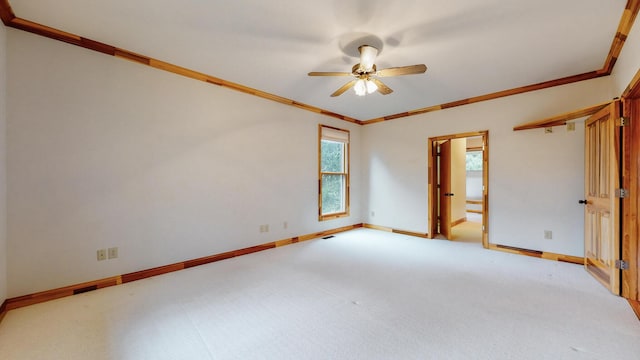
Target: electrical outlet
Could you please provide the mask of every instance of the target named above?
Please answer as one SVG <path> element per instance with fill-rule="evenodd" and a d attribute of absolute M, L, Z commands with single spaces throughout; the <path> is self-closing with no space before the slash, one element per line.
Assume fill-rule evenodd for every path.
<path fill-rule="evenodd" d="M 568 122 L 567 124 L 566 122 L 567 131 L 575 131 L 575 124 L 576 126 L 575 122 Z"/>
<path fill-rule="evenodd" d="M 287 229 L 288 227 L 288 223 L 289 222 L 285 221 L 283 223 L 283 229 Z"/>
<path fill-rule="evenodd" d="M 107 253 L 106 249 L 101 249 L 97 250 L 97 260 L 99 261 L 106 260 L 107 258 Z"/>
<path fill-rule="evenodd" d="M 544 239 L 550 240 L 551 238 L 552 240 L 552 231 L 550 230 L 544 230 Z"/>
<path fill-rule="evenodd" d="M 118 249 L 117 247 L 113 247 L 108 249 L 108 259 L 113 259 L 118 258 Z"/>
<path fill-rule="evenodd" d="M 267 224 L 262 224 L 264 225 L 260 225 L 260 233 L 270 232 L 269 231 L 269 225 Z"/>
<path fill-rule="evenodd" d="M 371 211 L 371 217 L 375 217 L 375 211 Z"/>
<path fill-rule="evenodd" d="M 551 127 L 546 127 L 545 129 L 545 133 L 550 134 L 548 133 L 553 133 L 553 128 Z"/>

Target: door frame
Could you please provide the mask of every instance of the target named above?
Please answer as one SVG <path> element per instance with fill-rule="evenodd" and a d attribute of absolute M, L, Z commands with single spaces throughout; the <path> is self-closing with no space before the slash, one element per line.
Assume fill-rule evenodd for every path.
<path fill-rule="evenodd" d="M 436 146 L 438 141 L 481 136 L 483 144 L 483 179 L 482 230 L 482 246 L 489 249 L 488 234 L 489 204 L 488 200 L 489 188 L 489 130 L 479 131 L 462 133 L 433 137 L 428 138 L 427 148 L 428 152 L 428 210 L 429 238 L 434 238 L 437 233 L 438 193 L 437 185 L 438 181 L 437 156 Z"/>
<path fill-rule="evenodd" d="M 640 165 L 638 161 L 640 157 L 640 69 L 622 96 L 623 108 L 623 117 L 629 120 L 629 124 L 625 128 L 623 134 L 623 141 L 622 188 L 629 190 L 629 197 L 622 199 L 622 210 L 621 217 L 622 221 L 621 238 L 622 260 L 626 261 L 629 269 L 622 271 L 621 288 L 621 297 L 636 301 L 640 300 L 640 239 L 640 220 L 638 216 L 640 204 Z"/>

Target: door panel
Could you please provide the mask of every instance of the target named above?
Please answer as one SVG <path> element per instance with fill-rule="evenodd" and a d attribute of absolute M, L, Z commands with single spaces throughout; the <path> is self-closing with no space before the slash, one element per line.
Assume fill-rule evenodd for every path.
<path fill-rule="evenodd" d="M 447 140 L 440 144 L 440 175 L 439 179 L 440 189 L 439 195 L 440 207 L 440 220 L 439 218 L 440 233 L 447 239 L 451 240 L 451 161 L 451 140 Z"/>
<path fill-rule="evenodd" d="M 619 117 L 619 101 L 613 103 L 592 116 L 585 123 L 585 198 L 587 202 L 585 208 L 585 267 L 590 274 L 615 294 L 620 294 L 620 273 L 614 263 L 619 259 L 620 245 L 619 231 L 620 227 L 619 206 L 621 201 L 615 196 L 616 190 L 619 186 L 620 164 L 620 128 L 616 125 L 616 121 Z"/>

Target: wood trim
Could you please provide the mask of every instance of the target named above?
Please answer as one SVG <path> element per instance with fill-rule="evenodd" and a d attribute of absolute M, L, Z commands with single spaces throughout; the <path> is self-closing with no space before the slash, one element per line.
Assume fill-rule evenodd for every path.
<path fill-rule="evenodd" d="M 596 78 L 609 75 L 596 71 L 585 73 L 548 81 L 511 89 L 496 92 L 443 104 L 412 110 L 405 112 L 367 120 L 361 121 L 362 125 L 367 125 L 417 115 L 435 111 L 447 109 L 459 106 L 466 105 L 499 98 L 553 87 Z"/>
<path fill-rule="evenodd" d="M 475 200 L 467 199 L 466 202 L 466 204 L 483 204 L 483 201 L 481 200 Z"/>
<path fill-rule="evenodd" d="M 2 304 L 0 306 L 0 321 L 1 323 L 3 319 L 8 311 L 7 308 L 7 300 L 4 300 Z"/>
<path fill-rule="evenodd" d="M 466 222 L 467 220 L 467 218 L 465 217 L 458 219 L 452 222 L 451 223 L 451 227 L 453 227 L 462 223 Z"/>
<path fill-rule="evenodd" d="M 172 272 L 182 270 L 184 269 L 184 262 L 180 262 L 182 263 L 177 263 L 134 272 L 121 275 L 122 283 L 126 283 L 139 280 Z"/>
<path fill-rule="evenodd" d="M 629 304 L 639 320 L 640 320 L 640 302 L 634 300 L 628 299 Z"/>
<path fill-rule="evenodd" d="M 11 27 L 88 49 L 131 61 L 186 77 L 216 85 L 283 104 L 357 124 L 363 124 L 360 120 L 326 110 L 269 93 L 191 70 L 172 64 L 127 50 L 86 38 L 14 16 L 7 0 L 0 0 L 0 14 L 5 25 Z"/>
<path fill-rule="evenodd" d="M 621 243 L 622 259 L 628 262 L 629 267 L 628 271 L 622 271 L 621 288 L 621 296 L 631 300 L 640 300 L 640 245 L 639 241 L 640 223 L 639 213 L 640 203 L 640 154 L 640 96 L 631 99 L 623 98 L 623 116 L 630 118 L 630 123 L 623 131 L 622 174 L 622 182 L 621 186 L 629 191 L 629 196 L 622 200 L 622 222 Z M 636 83 L 632 88 L 634 92 L 640 92 L 640 83 Z"/>
<path fill-rule="evenodd" d="M 279 96 L 200 73 L 158 60 L 62 31 L 24 19 L 18 18 L 13 12 L 8 0 L 0 0 L 0 16 L 5 25 L 96 51 L 138 62 L 142 64 L 198 80 L 221 86 L 263 98 L 360 125 L 365 125 L 407 117 L 450 108 L 499 98 L 591 79 L 610 74 L 621 51 L 627 36 L 635 21 L 640 5 L 640 0 L 628 0 L 610 49 L 602 69 L 594 71 L 501 91 L 483 95 L 417 109 L 363 121 Z"/>
<path fill-rule="evenodd" d="M 257 252 L 309 240 L 363 227 L 363 224 L 356 224 L 286 239 L 276 241 L 240 249 L 204 257 L 139 271 L 88 282 L 68 286 L 13 298 L 6 300 L 0 308 L 0 321 L 4 313 L 10 310 L 77 294 L 139 280 L 180 270 Z"/>
<path fill-rule="evenodd" d="M 612 71 L 629 33 L 634 23 L 640 8 L 640 0 L 628 0 L 619 23 L 618 28 L 609 51 L 602 68 L 598 70 L 539 83 L 511 89 L 496 92 L 470 98 L 408 111 L 368 120 L 362 121 L 364 125 L 393 120 L 401 118 L 455 107 L 499 98 L 543 89 L 601 77 L 610 75 Z"/>
<path fill-rule="evenodd" d="M 483 182 L 484 188 L 483 193 L 482 212 L 483 216 L 482 221 L 483 226 L 482 239 L 483 248 L 489 248 L 488 236 L 489 200 L 489 130 L 479 131 L 453 134 L 428 138 L 427 147 L 428 175 L 427 173 L 428 180 L 427 189 L 428 197 L 427 201 L 429 230 L 432 238 L 437 234 L 437 223 L 436 218 L 438 202 L 434 200 L 437 199 L 437 175 L 435 146 L 437 142 L 452 139 L 482 136 L 483 145 Z"/>
<path fill-rule="evenodd" d="M 483 212 L 482 210 L 466 209 L 466 212 L 480 214 L 484 213 Z"/>
<path fill-rule="evenodd" d="M 575 256 L 559 254 L 535 250 L 525 249 L 516 247 L 497 244 L 489 244 L 489 249 L 499 251 L 515 254 L 545 259 L 582 265 L 584 264 L 584 258 Z"/>
<path fill-rule="evenodd" d="M 0 0 L 0 18 L 5 25 L 9 27 L 9 23 L 15 18 L 15 15 L 10 5 L 8 0 Z"/>
<path fill-rule="evenodd" d="M 587 116 L 592 115 L 610 104 L 611 100 L 606 102 L 602 103 L 585 108 L 576 110 L 544 119 L 526 123 L 514 127 L 513 130 L 516 131 L 556 126 L 565 125 L 568 121 Z"/>
<path fill-rule="evenodd" d="M 55 289 L 22 296 L 9 299 L 7 299 L 7 310 L 12 310 L 17 308 L 44 302 L 73 295 L 85 289 L 90 288 L 98 289 L 116 285 L 122 283 L 120 276 L 115 276 L 113 277 L 77 284 Z"/>
<path fill-rule="evenodd" d="M 350 145 L 351 139 L 351 130 L 334 127 L 327 125 L 319 124 L 318 127 L 318 204 L 318 220 L 323 221 L 346 217 L 350 216 L 350 179 L 351 157 L 351 149 Z M 345 172 L 341 173 L 322 172 L 321 150 L 322 146 L 322 139 L 323 128 L 331 129 L 347 133 L 347 141 L 345 144 L 346 157 L 344 160 L 345 164 L 343 164 Z M 344 212 L 327 214 L 322 214 L 322 176 L 325 174 L 345 175 L 345 207 Z"/>
<path fill-rule="evenodd" d="M 397 229 L 371 224 L 364 223 L 363 226 L 365 228 L 400 234 L 410 236 L 424 238 L 429 238 L 428 233 L 422 233 Z"/>
<path fill-rule="evenodd" d="M 628 0 L 623 13 L 618 27 L 608 54 L 602 69 L 598 71 L 610 75 L 618 58 L 629 33 L 634 23 L 640 7 L 640 0 Z"/>
<path fill-rule="evenodd" d="M 484 135 L 488 132 L 486 130 L 484 131 L 476 131 L 447 135 L 432 137 L 431 136 L 430 140 L 435 142 L 440 141 L 455 139 L 482 136 Z"/>
<path fill-rule="evenodd" d="M 640 97 L 640 69 L 638 69 L 638 70 L 629 84 L 621 96 L 623 98 L 635 98 Z"/>

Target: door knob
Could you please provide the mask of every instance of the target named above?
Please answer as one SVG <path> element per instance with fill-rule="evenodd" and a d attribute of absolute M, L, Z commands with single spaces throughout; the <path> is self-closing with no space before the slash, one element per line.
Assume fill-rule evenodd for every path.
<path fill-rule="evenodd" d="M 444 196 L 449 196 L 450 197 L 455 195 L 452 193 L 445 193 Z"/>
<path fill-rule="evenodd" d="M 581 200 L 577 201 L 580 203 L 578 204 L 584 204 L 584 205 L 588 204 L 588 200 L 584 199 L 586 200 Z"/>

